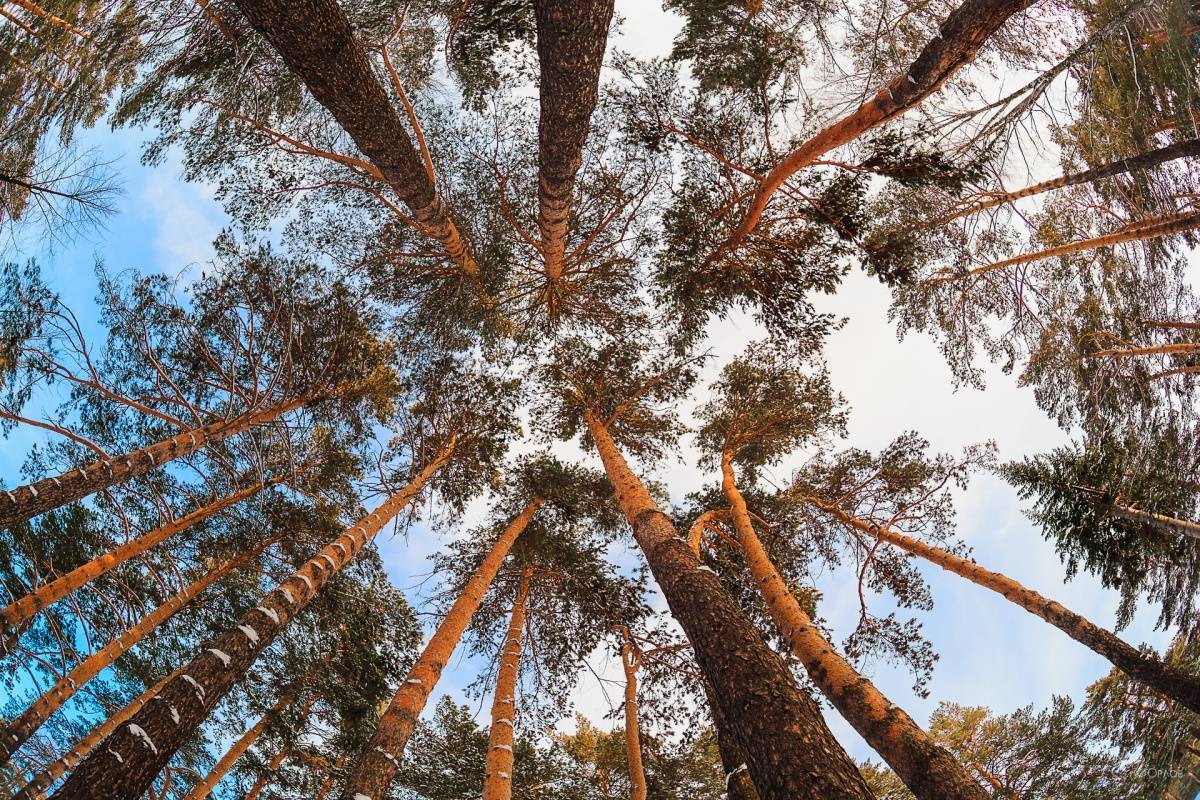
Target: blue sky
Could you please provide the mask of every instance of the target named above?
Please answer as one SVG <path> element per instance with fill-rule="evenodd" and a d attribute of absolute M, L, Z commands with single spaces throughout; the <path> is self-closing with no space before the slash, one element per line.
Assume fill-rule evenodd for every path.
<path fill-rule="evenodd" d="M 887 319 L 888 293 L 884 287 L 856 272 L 849 277 L 836 297 L 821 300 L 825 309 L 852 316 L 848 326 L 834 335 L 827 350 L 833 380 L 852 408 L 848 445 L 876 450 L 906 430 L 918 430 L 939 450 L 958 451 L 966 445 L 994 438 L 1003 460 L 1043 451 L 1065 440 L 1065 435 L 1035 405 L 1031 391 L 1016 387 L 1014 379 L 991 369 L 986 390 L 954 389 L 949 371 L 931 340 L 917 335 L 899 343 Z M 934 611 L 921 615 L 925 633 L 941 656 L 926 700 L 913 695 L 909 674 L 885 665 L 874 668 L 872 676 L 883 691 L 922 722 L 941 700 L 986 705 L 1001 713 L 1032 703 L 1042 708 L 1056 693 L 1081 701 L 1086 686 L 1107 673 L 1109 664 L 1066 636 L 998 596 L 930 566 L 921 565 L 935 599 Z M 81 141 L 113 159 L 124 185 L 117 212 L 102 229 L 46 252 L 43 243 L 28 240 L 21 258 L 41 252 L 46 280 L 95 332 L 93 265 L 100 258 L 111 268 L 184 275 L 210 256 L 212 239 L 227 221 L 209 188 L 182 182 L 177 163 L 149 170 L 138 163 L 140 133 L 99 129 L 83 133 Z M 1105 626 L 1112 626 L 1117 598 L 1085 574 L 1066 584 L 1058 557 L 1025 517 L 1012 489 L 992 477 L 978 477 L 959 499 L 959 529 L 980 563 L 1005 573 Z M 419 524 L 406 539 L 381 537 L 380 545 L 393 580 L 407 589 L 428 569 L 425 558 L 442 540 L 439 534 Z M 641 54 L 665 52 L 675 24 L 652 4 L 629 1 L 617 4 L 626 17 L 622 46 Z M 822 611 L 840 640 L 852 629 L 857 611 L 851 575 L 840 573 L 824 578 Z M 682 462 L 662 465 L 657 473 L 677 499 L 715 477 L 698 473 L 690 449 Z M 40 435 L 21 430 L 0 443 L 0 475 L 6 485 L 17 484 L 24 455 Z M 748 320 L 734 317 L 711 329 L 710 345 L 726 357 L 760 334 Z M 1161 649 L 1170 637 L 1152 630 L 1156 612 L 1144 609 L 1122 635 L 1134 644 L 1147 642 Z M 598 719 L 609 706 L 595 679 L 585 673 L 574 696 L 581 710 Z M 833 713 L 829 723 L 854 756 L 866 759 L 872 751 Z M 473 677 L 473 668 L 449 671 L 442 689 L 456 691 Z M 619 680 L 619 664 L 597 657 L 593 665 L 606 679 Z"/>

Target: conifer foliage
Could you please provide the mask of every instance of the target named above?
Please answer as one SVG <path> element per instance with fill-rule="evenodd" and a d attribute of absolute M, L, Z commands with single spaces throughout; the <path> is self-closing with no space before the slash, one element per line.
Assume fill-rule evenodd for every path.
<path fill-rule="evenodd" d="M 1200 6 L 1192 0 L 941 0 L 926 4 L 807 0 L 663 0 L 664 30 L 634 30 L 641 5 L 617 0 L 0 0 L 0 686 L 0 798 L 83 800 L 242 798 L 249 800 L 872 800 L 1158 800 L 1195 795 L 1200 776 L 1200 314 L 1193 253 L 1200 244 Z M 888 298 L 897 335 L 932 337 L 955 387 L 1013 380 L 1063 432 L 1040 453 L 995 440 L 983 417 L 959 455 L 933 452 L 944 431 L 913 431 L 905 419 L 866 420 L 889 435 L 864 446 L 859 413 L 840 392 L 921 398 L 938 387 L 884 382 L 847 342 L 871 303 L 830 306 L 836 293 Z M 1101 657 L 1112 670 L 1077 695 L 1006 710 L 943 694 L 935 669 L 964 654 L 924 622 L 947 581 Z M 229 220 L 204 264 L 67 264 L 81 227 L 99 237 L 122 204 L 116 134 L 83 131 L 99 124 L 139 129 L 146 167 L 208 185 Z M 1114 624 L 1063 605 L 1070 591 L 1018 581 L 974 557 L 965 539 L 994 554 L 1001 533 L 1049 539 L 1067 580 L 1086 573 L 1117 594 Z M 956 507 L 994 509 L 1001 494 L 1033 524 L 958 527 Z M 1161 653 L 1132 639 L 1129 625 L 1150 606 L 1170 645 Z M 911 710 L 936 691 L 939 705 L 926 720 Z M 838 741 L 839 716 L 863 741 Z"/>

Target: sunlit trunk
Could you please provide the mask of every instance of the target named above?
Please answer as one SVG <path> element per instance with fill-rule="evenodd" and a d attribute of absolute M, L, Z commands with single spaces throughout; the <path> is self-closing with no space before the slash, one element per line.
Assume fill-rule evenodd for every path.
<path fill-rule="evenodd" d="M 521 577 L 511 612 L 509 626 L 502 644 L 493 701 L 482 796 L 483 800 L 512 800 L 514 728 L 516 719 L 516 694 L 522 649 L 522 640 L 527 614 L 533 568 L 526 567 Z"/>

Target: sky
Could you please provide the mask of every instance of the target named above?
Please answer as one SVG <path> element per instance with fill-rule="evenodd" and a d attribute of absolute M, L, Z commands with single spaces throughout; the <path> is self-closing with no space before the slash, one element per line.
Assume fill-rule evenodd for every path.
<path fill-rule="evenodd" d="M 938 450 L 956 452 L 971 444 L 994 439 L 1004 461 L 1044 451 L 1066 441 L 1066 435 L 1035 404 L 1031 391 L 1016 386 L 1014 377 L 989 369 L 986 391 L 956 387 L 932 339 L 915 334 L 900 342 L 888 318 L 889 292 L 876 281 L 855 270 L 833 297 L 819 298 L 819 309 L 850 317 L 848 324 L 832 336 L 826 349 L 833 385 L 846 396 L 851 412 L 847 445 L 876 451 L 904 431 L 917 430 Z M 866 670 L 881 690 L 922 723 L 942 700 L 984 706 L 1003 714 L 1029 704 L 1045 708 L 1055 694 L 1081 701 L 1088 685 L 1106 674 L 1111 665 L 1054 628 L 994 594 L 927 564 L 918 565 L 933 590 L 934 610 L 920 613 L 924 633 L 941 655 L 925 698 L 915 696 L 908 672 L 883 664 Z M 25 240 L 22 251 L 4 253 L 6 261 L 40 254 L 46 280 L 81 317 L 86 327 L 99 334 L 94 309 L 94 263 L 101 260 L 114 270 L 129 269 L 184 277 L 212 256 L 211 241 L 228 221 L 208 186 L 185 183 L 175 160 L 150 170 L 138 162 L 142 132 L 96 129 L 84 133 L 82 141 L 112 159 L 124 185 L 117 212 L 104 226 L 67 245 Z M 1064 584 L 1064 568 L 1052 548 L 1027 519 L 1013 489 L 994 477 L 980 475 L 958 499 L 958 529 L 977 561 L 1057 600 L 1099 624 L 1112 627 L 1118 598 L 1087 574 Z M 382 536 L 378 543 L 393 581 L 418 603 L 417 579 L 429 570 L 425 558 L 444 541 L 445 532 L 419 523 L 405 538 Z M 618 13 L 626 19 L 617 45 L 638 55 L 665 54 L 679 22 L 645 0 L 617 0 Z M 608 684 L 603 686 L 585 670 L 573 696 L 579 710 L 597 721 L 619 702 L 621 670 L 618 661 L 597 654 L 590 665 Z M 840 641 L 852 630 L 858 613 L 852 575 L 844 571 L 821 578 L 821 611 Z M 734 317 L 711 327 L 709 344 L 718 355 L 700 385 L 705 385 L 723 361 L 761 333 L 748 318 Z M 695 452 L 687 442 L 682 460 L 661 465 L 652 476 L 664 482 L 676 500 L 716 478 L 697 469 Z M 20 430 L 0 443 L 0 477 L 7 486 L 21 483 L 20 466 L 38 434 Z M 1168 633 L 1153 630 L 1156 612 L 1143 608 L 1122 636 L 1135 645 L 1146 642 L 1161 650 L 1169 640 Z M 873 753 L 833 711 L 827 714 L 832 730 L 855 758 L 868 759 Z M 440 688 L 458 697 L 478 665 L 454 661 Z M 636 553 L 618 552 L 618 559 L 632 564 Z"/>

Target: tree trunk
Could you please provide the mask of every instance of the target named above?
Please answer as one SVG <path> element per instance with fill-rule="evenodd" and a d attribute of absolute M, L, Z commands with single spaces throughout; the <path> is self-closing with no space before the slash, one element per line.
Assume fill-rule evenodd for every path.
<path fill-rule="evenodd" d="M 380 531 L 384 524 L 405 508 L 452 455 L 454 444 L 452 439 L 411 482 L 324 548 L 263 599 L 261 604 L 243 615 L 234 626 L 193 659 L 182 672 L 154 697 L 162 702 L 148 703 L 124 726 L 107 739 L 103 749 L 89 756 L 53 796 L 56 800 L 75 800 L 79 798 L 139 798 L 176 752 L 184 744 L 287 623 L 312 600 L 316 593 Z"/>
<path fill-rule="evenodd" d="M 247 412 L 232 419 L 215 422 L 143 448 L 8 491 L 0 489 L 0 529 L 10 527 L 71 502 L 145 474 L 154 468 L 174 459 L 194 453 L 210 441 L 217 441 L 270 421 L 305 404 L 307 397 L 288 401 L 265 409 Z"/>
<path fill-rule="evenodd" d="M 1031 4 L 1032 0 L 965 0 L 943 23 L 937 36 L 925 46 L 904 75 L 895 78 L 872 98 L 849 115 L 831 125 L 790 153 L 764 177 L 752 198 L 746 213 L 726 245 L 734 249 L 758 224 L 770 198 L 790 177 L 803 168 L 809 166 L 823 154 L 857 139 L 865 133 L 906 112 L 934 93 L 958 70 L 973 60 L 979 47 L 1011 17 Z"/>
<path fill-rule="evenodd" d="M 763 800 L 872 800 L 872 795 L 849 757 L 833 737 L 813 700 L 800 690 L 785 664 L 728 595 L 715 574 L 703 566 L 631 470 L 600 419 L 588 409 L 584 417 L 625 516 L 672 613 L 690 640 L 700 670 L 712 685 L 717 702 L 730 723 L 738 746 L 746 756 L 751 777 Z"/>
<path fill-rule="evenodd" d="M 810 503 L 835 517 L 844 524 L 926 560 L 979 586 L 990 589 L 1054 626 L 1109 661 L 1132 678 L 1177 702 L 1196 713 L 1200 713 L 1200 678 L 1177 670 L 1130 645 L 1111 632 L 1096 625 L 1079 615 L 1004 575 L 983 568 L 971 561 L 887 528 L 879 528 L 817 498 L 807 498 Z"/>
<path fill-rule="evenodd" d="M 932 222 L 931 226 L 941 225 L 984 210 L 1050 191 L 1091 182 L 1131 172 L 1149 169 L 1180 158 L 1200 156 L 1200 139 L 1191 139 L 1080 172 L 1064 175 L 1010 192 L 992 193 L 988 199 L 973 203 Z"/>
<path fill-rule="evenodd" d="M 511 800 L 512 788 L 514 729 L 516 714 L 515 702 L 522 647 L 522 637 L 526 620 L 533 568 L 527 566 L 522 574 L 511 612 L 510 623 L 502 644 L 491 715 L 491 720 L 482 796 L 483 800 Z"/>
<path fill-rule="evenodd" d="M 405 748 L 431 692 L 513 544 L 545 501 L 536 498 L 505 528 L 468 582 L 399 688 L 379 721 L 376 731 L 352 771 L 342 795 L 347 800 L 366 798 L 386 798 Z"/>
<path fill-rule="evenodd" d="M 243 565 L 264 548 L 260 547 L 254 551 L 228 561 L 178 592 L 147 615 L 134 626 L 84 660 L 39 697 L 0 734 L 0 763 L 4 762 L 21 746 L 86 683 L 113 664 L 132 647 L 157 628 L 228 572 Z"/>
<path fill-rule="evenodd" d="M 551 317 L 555 315 L 563 270 L 572 193 L 597 99 L 599 81 L 614 0 L 537 0 L 535 7 L 537 45 L 540 67 L 539 172 L 539 224 L 546 279 L 547 307 Z"/>
<path fill-rule="evenodd" d="M 265 788 L 273 782 L 279 769 L 290 754 L 290 749 L 282 746 L 267 766 L 265 771 L 259 775 L 243 800 L 257 800 Z"/>
<path fill-rule="evenodd" d="M 456 225 L 450 217 L 404 125 L 375 74 L 363 45 L 355 36 L 348 19 L 336 0 L 233 0 L 247 21 L 275 48 L 290 70 L 302 80 L 317 101 L 333 116 L 406 205 L 423 231 L 440 243 L 451 260 L 466 274 L 477 278 L 479 269 Z"/>
<path fill-rule="evenodd" d="M 0 623 L 5 631 L 11 630 L 35 616 L 40 610 L 109 571 L 153 548 L 177 534 L 274 484 L 281 482 L 281 477 L 249 486 L 208 505 L 169 522 L 104 554 L 35 590 L 5 607 L 0 613 Z"/>
<path fill-rule="evenodd" d="M 216 786 L 228 773 L 249 748 L 258 740 L 274 716 L 289 706 L 294 698 L 290 693 L 285 693 L 268 712 L 261 717 L 258 722 L 234 743 L 204 778 L 190 790 L 183 800 L 205 800 Z"/>
<path fill-rule="evenodd" d="M 1200 229 L 1200 213 L 1186 213 L 1157 218 L 1134 224 L 1107 235 L 1072 242 L 1036 252 L 1023 254 L 969 270 L 963 273 L 940 273 L 927 278 L 924 283 L 933 285 L 958 281 L 967 278 L 971 278 L 1008 267 L 1120 244 L 1153 239 Z"/>
<path fill-rule="evenodd" d="M 1129 358 L 1151 355 L 1176 354 L 1185 354 L 1195 352 L 1200 352 L 1200 342 L 1183 342 L 1181 343 L 1169 343 L 1154 345 L 1104 349 L 1091 353 L 1091 357 Z"/>
<path fill-rule="evenodd" d="M 868 679 L 861 675 L 837 653 L 816 627 L 788 588 L 754 531 L 746 503 L 736 484 L 731 451 L 722 454 L 722 487 L 725 498 L 730 503 L 734 527 L 751 573 L 775 622 L 806 669 L 813 682 L 872 748 L 878 752 L 919 800 L 987 800 L 987 794 L 950 753 L 931 739 L 904 710 L 894 704 Z"/>
<path fill-rule="evenodd" d="M 334 784 L 337 770 L 341 769 L 345 762 L 347 756 L 343 755 L 339 757 L 335 770 L 331 771 L 313 799 L 316 800 L 324 800 L 331 790 Z"/>
<path fill-rule="evenodd" d="M 1200 538 L 1200 523 L 1151 512 L 1127 506 L 1109 499 L 1109 494 L 1105 490 L 1084 485 L 1071 484 L 1069 488 L 1089 496 L 1099 506 L 1114 516 L 1149 527 L 1161 532 L 1174 535 L 1180 534 L 1194 538 Z"/>
<path fill-rule="evenodd" d="M 625 723 L 625 735 L 630 786 L 630 800 L 646 800 L 647 794 L 646 779 L 642 759 L 638 715 L 638 689 L 637 674 L 639 657 L 627 630 L 623 633 L 625 637 L 621 652 L 622 663 L 625 679 L 624 701 Z"/>
<path fill-rule="evenodd" d="M 714 697 L 712 690 L 707 681 L 702 681 L 715 731 L 719 755 L 725 776 L 725 791 L 727 800 L 759 800 L 759 796 L 749 774 L 748 768 L 729 725 Z"/>
<path fill-rule="evenodd" d="M 122 708 L 100 723 L 70 749 L 36 776 L 14 796 L 12 800 L 34 800 L 45 797 L 45 793 L 50 786 L 82 759 L 88 756 L 98 745 L 135 714 L 170 681 L 177 677 L 185 667 L 181 667 L 165 676 Z"/>

